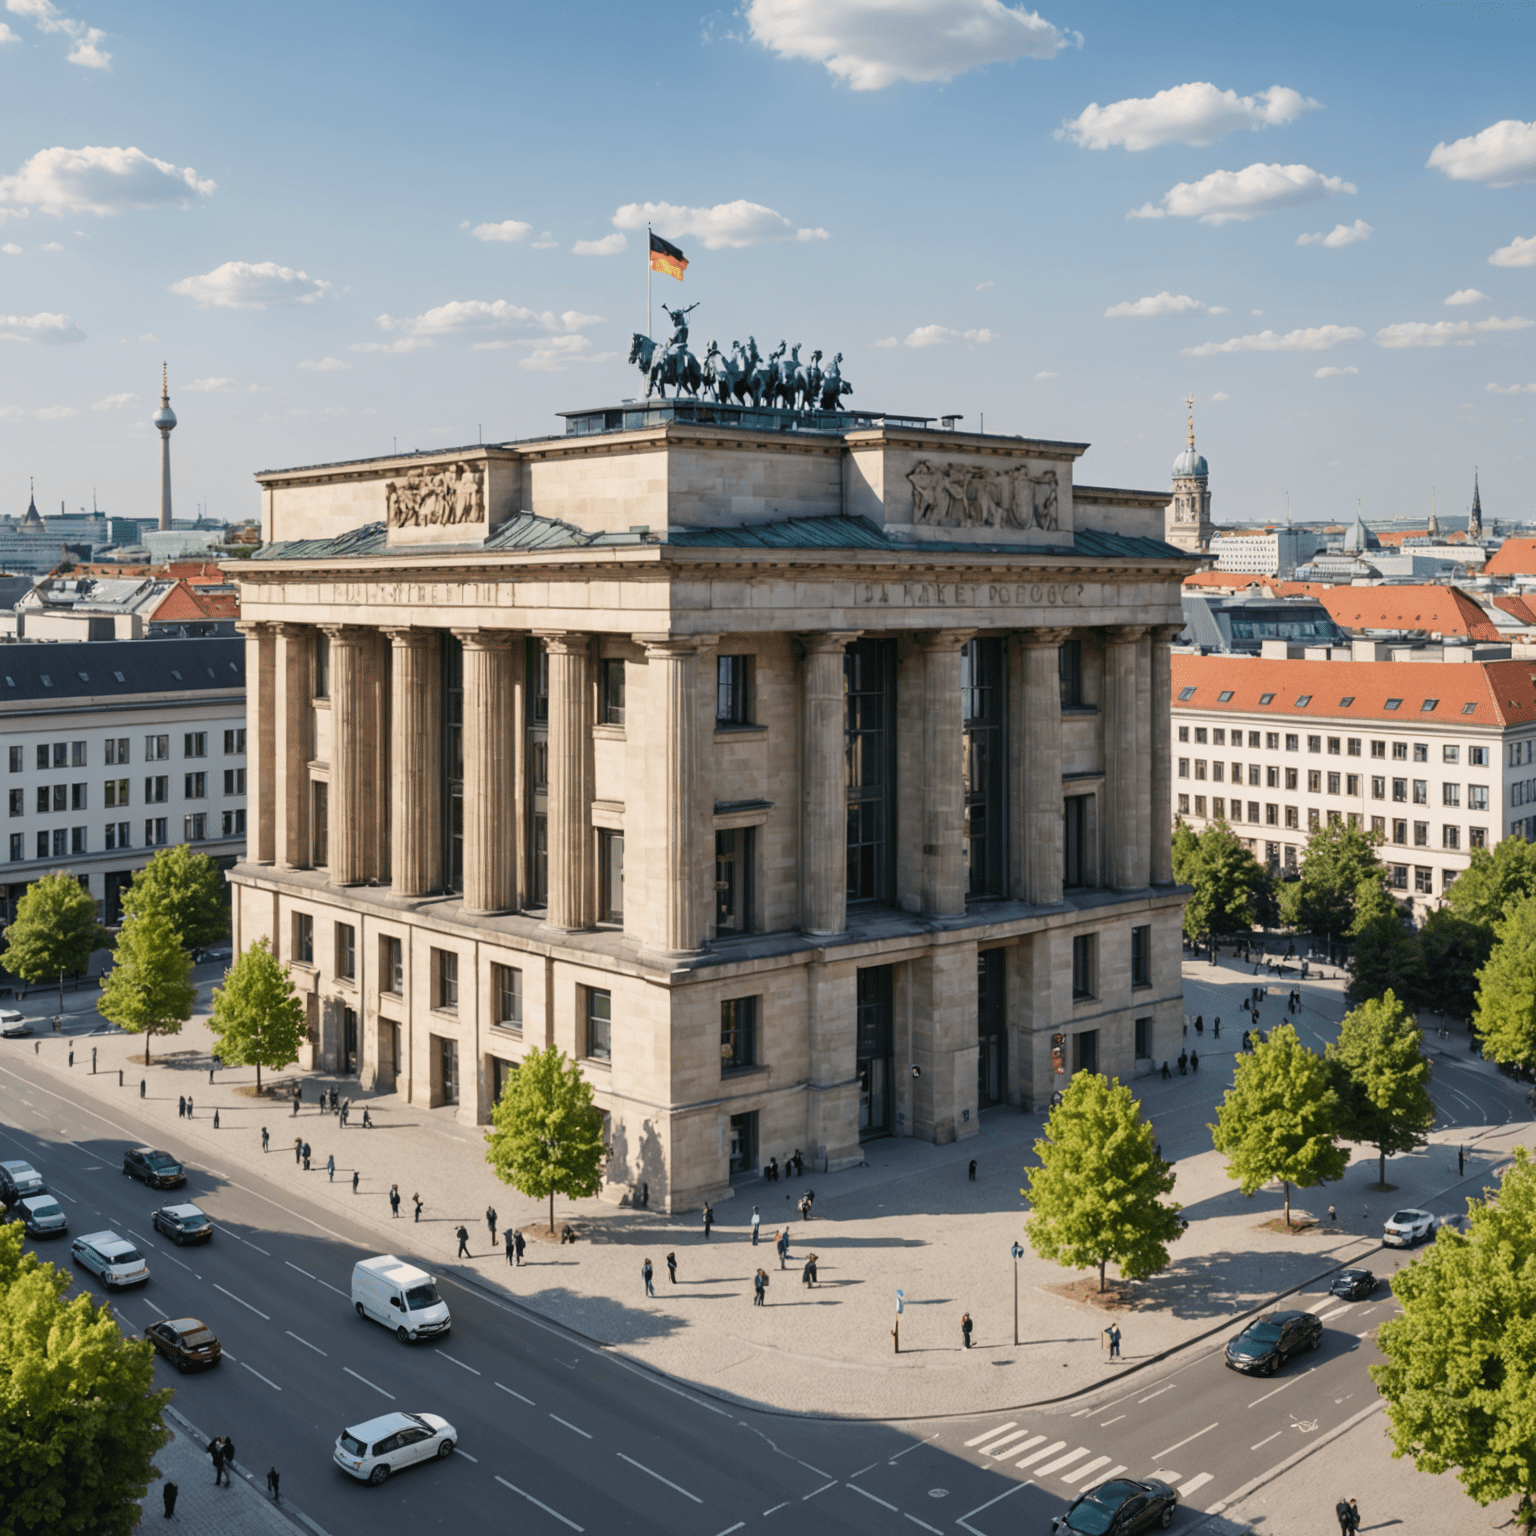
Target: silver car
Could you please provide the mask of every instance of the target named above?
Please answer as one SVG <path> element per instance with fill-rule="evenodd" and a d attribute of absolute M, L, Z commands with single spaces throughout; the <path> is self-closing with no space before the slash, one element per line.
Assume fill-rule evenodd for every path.
<path fill-rule="evenodd" d="M 15 1038 L 28 1036 L 34 1033 L 34 1024 L 19 1011 L 11 1009 L 0 1009 L 0 1037 Z"/>
<path fill-rule="evenodd" d="M 71 1252 L 73 1261 L 98 1277 L 107 1288 L 114 1289 L 146 1283 L 149 1277 L 148 1268 L 143 1256 L 131 1243 L 109 1229 L 75 1238 Z"/>
<path fill-rule="evenodd" d="M 29 1163 L 21 1160 L 0 1160 L 0 1203 L 10 1205 L 23 1198 L 45 1192 L 46 1187 L 43 1179 Z"/>
<path fill-rule="evenodd" d="M 1419 1242 L 1434 1237 L 1435 1219 L 1431 1213 L 1417 1208 L 1405 1208 L 1394 1213 L 1384 1225 L 1383 1241 L 1386 1246 L 1412 1247 Z"/>
<path fill-rule="evenodd" d="M 54 1197 L 47 1193 L 22 1198 L 8 1211 L 8 1219 L 22 1221 L 28 1235 L 35 1238 L 62 1236 L 67 1232 L 67 1220 L 64 1212 Z"/>
<path fill-rule="evenodd" d="M 383 1484 L 392 1473 L 412 1464 L 437 1458 L 447 1459 L 454 1450 L 456 1431 L 446 1419 L 432 1413 L 389 1413 L 347 1429 L 337 1438 L 334 1461 L 352 1477 L 376 1485 Z"/>

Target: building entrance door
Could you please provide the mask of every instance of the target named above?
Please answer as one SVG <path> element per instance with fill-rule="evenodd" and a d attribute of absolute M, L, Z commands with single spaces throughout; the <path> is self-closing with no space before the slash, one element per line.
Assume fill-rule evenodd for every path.
<path fill-rule="evenodd" d="M 977 993 L 978 1053 L 978 1103 L 981 1108 L 1007 1101 L 1006 950 L 995 949 L 978 954 Z"/>
<path fill-rule="evenodd" d="M 889 1135 L 892 1129 L 894 1073 L 892 1059 L 894 1029 L 893 972 L 890 966 L 861 968 L 857 973 L 857 1023 L 856 1068 L 859 1081 L 859 1131 L 861 1140 Z"/>
<path fill-rule="evenodd" d="M 439 1102 L 444 1105 L 457 1105 L 459 1101 L 459 1070 L 457 1042 L 448 1038 L 438 1037 L 441 1096 Z"/>
<path fill-rule="evenodd" d="M 342 1031 L 342 1053 L 341 1070 L 344 1075 L 356 1075 L 358 1070 L 359 1049 L 357 1012 L 352 1008 L 346 1006 L 343 1010 Z"/>

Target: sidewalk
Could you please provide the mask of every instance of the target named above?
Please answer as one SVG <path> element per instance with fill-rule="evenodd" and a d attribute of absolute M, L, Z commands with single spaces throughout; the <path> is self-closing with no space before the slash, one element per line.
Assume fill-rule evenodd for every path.
<path fill-rule="evenodd" d="M 1227 1024 L 1196 1075 L 1133 1084 L 1179 1176 L 1175 1192 L 1190 1223 L 1165 1273 L 1141 1285 L 1135 1310 L 1119 1313 L 1125 1359 L 1111 1366 L 1100 1344 L 1105 1313 L 1064 1293 L 1076 1277 L 1027 1251 L 1016 1267 L 1021 1346 L 1013 1345 L 1015 1267 L 1009 1248 L 1023 1233 L 1022 1173 L 1044 1118 L 1004 1108 L 984 1113 L 978 1138 L 941 1148 L 904 1138 L 867 1144 L 865 1166 L 829 1177 L 740 1186 L 736 1198 L 718 1203 L 715 1236 L 706 1244 L 696 1213 L 675 1217 L 586 1201 L 556 1201 L 556 1226 L 570 1219 L 582 1235 L 574 1247 L 546 1239 L 547 1208 L 498 1183 L 485 1162 L 482 1132 L 392 1096 L 365 1097 L 346 1079 L 339 1091 L 355 1096 L 351 1127 L 342 1132 L 335 1117 L 235 1094 L 254 1071 L 222 1068 L 208 1088 L 208 1030 L 196 1020 L 173 1040 L 159 1041 L 153 1067 L 128 1067 L 120 1090 L 116 1070 L 142 1042 L 115 1034 L 96 1036 L 101 1071 L 94 1077 L 76 1036 L 76 1068 L 66 1068 L 66 1041 L 44 1039 L 38 1059 L 77 1093 L 145 1113 L 215 1172 L 303 1192 L 373 1230 L 379 1247 L 488 1285 L 535 1311 L 654 1368 L 756 1406 L 885 1418 L 988 1410 L 1065 1397 L 1214 1331 L 1273 1297 L 1377 1251 L 1381 1221 L 1398 1205 L 1420 1202 L 1443 1214 L 1464 1210 L 1461 1198 L 1438 1197 L 1456 1182 L 1454 1153 L 1440 1143 L 1390 1163 L 1395 1194 L 1367 1194 L 1375 1159 L 1364 1149 L 1340 1185 L 1292 1194 L 1296 1214 L 1339 1206 L 1339 1221 L 1290 1234 L 1268 1228 L 1283 1207 L 1277 1189 L 1247 1201 L 1227 1178 L 1205 1128 L 1232 1072 Z M 1191 962 L 1189 1011 L 1235 1019 L 1252 977 Z M 1521 1131 L 1498 1125 L 1472 1146 L 1465 1189 L 1475 1193 Z M 486 1232 L 487 1204 L 530 1239 L 525 1266 L 512 1270 Z M 771 1240 L 807 1185 L 817 1190 L 813 1221 L 791 1223 L 791 1268 L 780 1271 Z M 1304 986 L 1314 1025 L 1343 1013 L 1337 982 Z M 751 1306 L 751 1275 L 760 1264 L 771 1275 L 766 1308 Z M 906 1295 L 899 1356 L 890 1337 L 898 1286 Z M 291 1152 L 298 1134 L 313 1144 L 312 1173 L 298 1168 Z M 803 1288 L 799 1270 L 809 1251 L 818 1254 L 819 1287 Z M 647 1256 L 655 1266 L 657 1298 L 646 1300 L 639 1268 Z M 456 1260 L 455 1228 L 469 1227 L 471 1260 Z M 960 1315 L 970 1312 L 976 1348 L 961 1348 Z M 192 1093 L 196 1118 L 178 1121 L 177 1096 Z M 753 1250 L 749 1224 L 754 1204 L 761 1210 L 762 1242 Z M 402 1217 L 391 1219 L 386 1195 L 399 1182 Z M 426 1204 L 420 1224 L 411 1220 L 411 1196 L 419 1190 Z M 679 1284 L 667 1284 L 666 1253 L 677 1253 Z M 377 1129 L 360 1130 L 361 1104 L 368 1103 Z M 1280 1022 L 1273 991 L 1262 1026 Z M 270 1129 L 272 1152 L 260 1153 L 260 1126 Z M 338 1160 L 334 1183 L 324 1169 L 329 1154 Z"/>

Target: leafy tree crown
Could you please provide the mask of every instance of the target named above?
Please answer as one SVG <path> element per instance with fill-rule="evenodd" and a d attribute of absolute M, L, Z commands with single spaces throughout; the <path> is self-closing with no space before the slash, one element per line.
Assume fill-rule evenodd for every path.
<path fill-rule="evenodd" d="M 296 1061 L 307 1030 L 306 1008 L 296 993 L 287 967 L 273 956 L 269 942 L 264 936 L 244 951 L 231 966 L 222 985 L 214 988 L 209 1028 L 219 1039 L 217 1055 L 227 1065 L 254 1065 L 279 1070 Z"/>
<path fill-rule="evenodd" d="M 3 959 L 7 969 L 28 982 L 39 982 L 85 970 L 91 952 L 107 941 L 98 923 L 94 900 L 73 876 L 56 872 L 32 882 L 18 903 L 16 917 L 6 931 L 7 946 Z"/>
<path fill-rule="evenodd" d="M 487 1133 L 487 1160 L 499 1178 L 534 1200 L 558 1194 L 574 1199 L 597 1195 L 601 1185 L 604 1151 L 601 1115 L 593 1103 L 591 1085 L 564 1052 L 553 1046 L 528 1053 L 510 1078 L 493 1111 L 493 1129 Z"/>

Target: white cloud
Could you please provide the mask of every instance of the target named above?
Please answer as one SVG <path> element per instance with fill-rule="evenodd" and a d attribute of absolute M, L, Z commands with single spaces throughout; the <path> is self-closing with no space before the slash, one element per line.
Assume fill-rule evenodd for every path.
<path fill-rule="evenodd" d="M 829 72 L 858 90 L 879 90 L 899 81 L 920 82 L 947 81 L 971 69 L 1028 57 L 1047 60 L 1074 41 L 1081 45 L 1080 34 L 1065 33 L 1033 11 L 989 0 L 820 0 L 813 5 L 801 0 L 748 0 L 745 12 L 753 40 L 782 56 L 823 64 Z"/>
<path fill-rule="evenodd" d="M 67 406 L 49 406 L 38 409 L 35 413 L 38 420 L 61 420 L 71 418 L 77 414 L 75 408 Z"/>
<path fill-rule="evenodd" d="M 31 341 L 49 345 L 83 341 L 86 337 L 69 315 L 42 312 L 29 316 L 0 314 L 0 339 Z"/>
<path fill-rule="evenodd" d="M 0 420 L 15 420 L 22 419 L 26 414 L 23 408 L 15 406 L 2 406 L 0 410 Z"/>
<path fill-rule="evenodd" d="M 1148 317 L 1197 312 L 1219 315 L 1229 312 L 1224 306 L 1213 306 L 1187 295 L 1175 295 L 1166 290 L 1158 294 L 1143 297 L 1135 301 L 1124 301 L 1105 310 L 1105 317 Z"/>
<path fill-rule="evenodd" d="M 65 16 L 48 0 L 7 0 L 7 10 L 31 21 L 46 33 L 63 33 L 73 41 L 67 61 L 81 66 L 104 69 L 109 68 L 111 56 L 98 46 L 106 35 L 102 30 Z M 0 42 L 16 39 L 8 27 L 0 26 Z"/>
<path fill-rule="evenodd" d="M 1405 322 L 1387 326 L 1377 331 L 1375 340 L 1386 348 L 1437 347 L 1448 344 L 1467 345 L 1476 344 L 1472 332 L 1493 332 L 1523 330 L 1536 323 L 1522 317 L 1515 316 L 1507 318 L 1491 317 L 1475 322 L 1442 320 L 1438 322 Z"/>
<path fill-rule="evenodd" d="M 580 331 L 601 322 L 602 317 L 571 310 L 557 314 L 548 311 L 540 312 L 514 305 L 504 300 L 490 301 L 471 300 L 447 302 L 413 318 L 393 317 L 386 314 L 378 317 L 377 323 L 384 331 L 399 331 L 413 337 L 467 333 L 504 329 L 534 329 L 552 333 Z M 353 350 L 386 350 L 377 344 L 370 346 L 365 344 Z M 409 350 L 401 346 L 387 350 Z"/>
<path fill-rule="evenodd" d="M 1314 376 L 1319 379 L 1359 374 L 1359 369 L 1353 365 L 1343 366 L 1327 365 L 1316 370 Z"/>
<path fill-rule="evenodd" d="M 0 45 L 19 42 L 20 38 L 6 23 L 0 23 Z"/>
<path fill-rule="evenodd" d="M 1527 181 L 1536 181 L 1536 123 L 1505 118 L 1476 134 L 1450 143 L 1438 143 L 1426 163 L 1429 168 L 1438 169 L 1452 179 L 1482 181 L 1494 187 L 1504 187 Z"/>
<path fill-rule="evenodd" d="M 47 242 L 40 249 L 51 252 L 63 250 L 62 244 L 58 242 Z"/>
<path fill-rule="evenodd" d="M 1490 265 L 1510 268 L 1536 266 L 1536 236 L 1531 237 L 1517 237 L 1507 246 L 1498 249 L 1487 258 Z"/>
<path fill-rule="evenodd" d="M 583 335 L 570 334 L 522 342 L 533 349 L 519 364 L 522 368 L 539 371 L 558 371 L 572 364 L 601 361 L 614 357 L 613 353 L 595 354 L 590 352 L 591 340 Z"/>
<path fill-rule="evenodd" d="M 352 343 L 349 349 L 355 352 L 390 354 L 405 354 L 432 347 L 434 343 L 429 339 L 421 337 L 407 337 L 391 343 L 371 342 Z"/>
<path fill-rule="evenodd" d="M 695 237 L 708 249 L 737 249 L 765 243 L 829 239 L 826 229 L 796 226 L 778 211 L 747 200 L 739 199 L 706 207 L 693 207 L 662 202 L 624 205 L 615 212 L 611 221 L 618 229 L 641 229 L 653 223 L 672 240 Z"/>
<path fill-rule="evenodd" d="M 959 332 L 937 324 L 931 324 L 913 330 L 904 338 L 903 345 L 913 348 L 922 348 L 946 344 L 958 338 Z"/>
<path fill-rule="evenodd" d="M 1508 394 L 1531 393 L 1536 394 L 1536 384 L 1502 386 L 1490 382 L 1486 387 L 1487 392 L 1497 394 Z"/>
<path fill-rule="evenodd" d="M 1459 289 L 1443 301 L 1444 305 L 1452 307 L 1465 306 L 1488 301 L 1489 296 L 1474 288 Z"/>
<path fill-rule="evenodd" d="M 1254 351 L 1265 352 L 1311 352 L 1328 350 L 1341 343 L 1364 339 L 1366 332 L 1356 327 L 1343 327 L 1331 324 L 1318 327 L 1296 329 L 1282 335 L 1268 329 L 1260 333 L 1236 337 L 1220 343 L 1210 342 L 1194 347 L 1182 349 L 1181 355 L 1202 356 Z"/>
<path fill-rule="evenodd" d="M 1034 376 L 1035 381 L 1042 381 L 1052 379 L 1058 376 L 1056 373 L 1051 371 L 1039 371 Z"/>
<path fill-rule="evenodd" d="M 531 249 L 538 250 L 545 250 L 558 249 L 560 243 L 554 239 L 549 231 L 543 231 L 538 240 L 531 242 Z"/>
<path fill-rule="evenodd" d="M 297 366 L 300 370 L 321 372 L 340 371 L 350 369 L 353 365 L 333 357 L 327 356 L 317 360 L 303 360 Z"/>
<path fill-rule="evenodd" d="M 1255 308 L 1250 311 L 1252 316 L 1257 317 L 1262 316 L 1264 312 L 1261 308 Z"/>
<path fill-rule="evenodd" d="M 983 291 L 991 288 L 995 286 L 994 280 L 987 280 L 976 284 L 975 291 Z"/>
<path fill-rule="evenodd" d="M 99 46 L 106 34 L 99 28 L 89 27 L 76 37 L 67 58 L 68 62 L 85 67 L 110 70 L 112 55 Z"/>
<path fill-rule="evenodd" d="M 1530 328 L 1535 322 L 1523 317 L 1513 316 L 1506 319 L 1491 317 L 1473 323 L 1473 329 L 1479 331 L 1510 331 Z"/>
<path fill-rule="evenodd" d="M 532 232 L 532 226 L 527 223 L 510 219 L 495 223 L 483 223 L 474 227 L 471 231 L 472 237 L 483 242 L 521 242 Z"/>
<path fill-rule="evenodd" d="M 1165 193 L 1158 208 L 1149 203 L 1127 214 L 1127 218 L 1193 217 L 1213 225 L 1248 219 L 1284 208 L 1317 201 L 1333 193 L 1356 193 L 1357 187 L 1339 178 L 1326 176 L 1308 166 L 1255 163 L 1237 172 L 1215 171 L 1195 183 L 1181 182 Z"/>
<path fill-rule="evenodd" d="M 873 342 L 873 345 L 877 348 L 894 348 L 898 346 L 899 342 L 897 337 L 893 335 Z"/>
<path fill-rule="evenodd" d="M 1223 391 L 1218 391 L 1209 397 L 1210 401 L 1215 402 L 1224 402 L 1230 399 L 1229 394 Z"/>
<path fill-rule="evenodd" d="M 1063 123 L 1054 136 L 1094 150 L 1119 145 L 1130 151 L 1140 151 L 1172 142 L 1205 147 L 1234 131 L 1287 124 L 1318 103 L 1287 87 L 1273 86 L 1252 96 L 1239 97 L 1232 89 L 1221 91 L 1209 82 L 1193 82 L 1166 89 L 1149 98 L 1129 98 L 1101 107 L 1092 103 L 1076 118 Z"/>
<path fill-rule="evenodd" d="M 237 386 L 237 380 L 225 377 L 210 377 L 195 380 L 188 384 L 181 386 L 185 391 L 195 393 L 223 393 L 232 391 Z"/>
<path fill-rule="evenodd" d="M 75 150 L 55 146 L 35 153 L 14 175 L 0 177 L 0 206 L 0 217 L 7 211 L 24 216 L 33 208 L 56 216 L 87 212 L 105 216 L 130 210 L 187 204 L 216 190 L 213 180 L 200 179 L 191 167 L 182 168 L 145 154 L 137 148 L 88 146 Z"/>
<path fill-rule="evenodd" d="M 118 410 L 137 403 L 141 397 L 135 393 L 127 392 L 110 395 L 94 403 L 90 409 L 99 411 Z"/>
<path fill-rule="evenodd" d="M 616 255 L 627 248 L 627 239 L 623 233 L 615 232 L 597 239 L 576 241 L 572 248 L 573 253 L 578 255 L 601 256 Z"/>
<path fill-rule="evenodd" d="M 978 344 L 987 344 L 998 338 L 998 333 L 986 328 L 968 330 L 963 333 L 965 340 Z"/>
<path fill-rule="evenodd" d="M 287 302 L 312 303 L 322 297 L 331 285 L 321 280 L 311 279 L 303 272 L 270 262 L 252 263 L 229 261 L 207 273 L 185 278 L 171 285 L 170 292 L 192 299 L 201 308 L 262 308 L 267 305 Z"/>
<path fill-rule="evenodd" d="M 1368 240 L 1374 232 L 1374 228 L 1362 219 L 1357 219 L 1353 225 L 1338 224 L 1328 233 L 1305 233 L 1298 236 L 1295 243 L 1300 246 L 1319 244 L 1332 248 L 1341 247 Z"/>
<path fill-rule="evenodd" d="M 22 247 L 12 242 L 8 242 L 0 246 L 0 253 L 12 256 L 18 256 L 22 254 Z"/>

